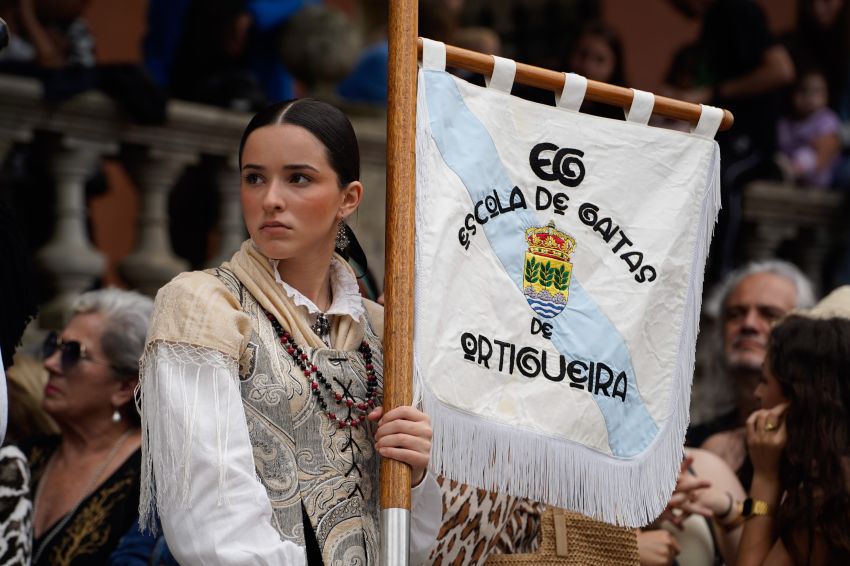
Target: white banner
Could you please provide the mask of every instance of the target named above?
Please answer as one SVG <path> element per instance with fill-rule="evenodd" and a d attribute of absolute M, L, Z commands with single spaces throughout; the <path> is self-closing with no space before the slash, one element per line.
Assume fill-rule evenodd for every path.
<path fill-rule="evenodd" d="M 568 508 L 613 524 L 644 526 L 662 511 L 676 483 L 686 426 L 705 258 L 719 203 L 719 151 L 713 139 L 632 122 L 610 120 L 520 100 L 499 89 L 473 86 L 440 70 L 427 68 L 419 73 L 417 120 L 417 186 L 415 364 L 435 433 L 432 465 L 451 479 Z"/>

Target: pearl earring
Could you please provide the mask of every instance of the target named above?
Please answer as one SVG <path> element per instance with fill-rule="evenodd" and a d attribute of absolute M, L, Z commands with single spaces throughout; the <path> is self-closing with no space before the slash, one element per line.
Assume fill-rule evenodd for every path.
<path fill-rule="evenodd" d="M 112 416 L 112 422 L 118 424 L 122 419 L 120 411 L 116 408 Z"/>

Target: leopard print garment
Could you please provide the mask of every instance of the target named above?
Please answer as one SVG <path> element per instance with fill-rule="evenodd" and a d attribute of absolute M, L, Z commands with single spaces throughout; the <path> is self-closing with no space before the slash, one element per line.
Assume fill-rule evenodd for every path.
<path fill-rule="evenodd" d="M 443 497 L 442 525 L 428 562 L 434 566 L 474 566 L 483 565 L 491 554 L 533 553 L 537 548 L 540 517 L 546 506 L 531 501 L 474 488 L 439 476 L 437 481 L 441 488 Z"/>
<path fill-rule="evenodd" d="M 30 564 L 32 545 L 32 504 L 29 486 L 30 480 L 30 473 L 26 457 L 16 446 L 8 445 L 0 448 L 0 564 L 22 566 Z"/>

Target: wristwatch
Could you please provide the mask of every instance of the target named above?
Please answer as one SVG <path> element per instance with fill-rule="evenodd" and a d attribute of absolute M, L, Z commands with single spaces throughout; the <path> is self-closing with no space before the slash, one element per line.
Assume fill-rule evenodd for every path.
<path fill-rule="evenodd" d="M 744 500 L 742 508 L 742 516 L 748 519 L 755 516 L 771 516 L 771 509 L 767 502 L 749 497 Z"/>

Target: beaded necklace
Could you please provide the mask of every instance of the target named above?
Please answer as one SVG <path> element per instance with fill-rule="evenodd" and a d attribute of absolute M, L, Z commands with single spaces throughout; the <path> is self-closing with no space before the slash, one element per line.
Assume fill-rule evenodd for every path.
<path fill-rule="evenodd" d="M 367 398 L 359 400 L 352 395 L 349 388 L 337 379 L 333 378 L 342 388 L 342 392 L 335 391 L 329 381 L 314 364 L 309 363 L 307 353 L 293 339 L 290 333 L 284 329 L 272 314 L 265 312 L 283 347 L 296 363 L 310 383 L 311 393 L 330 421 L 336 423 L 340 429 L 355 428 L 366 422 L 368 413 L 380 404 L 377 381 L 372 360 L 372 350 L 365 338 L 358 349 L 364 361 L 367 379 Z M 329 409 L 328 402 L 333 403 L 339 411 L 348 412 L 345 416 Z"/>

